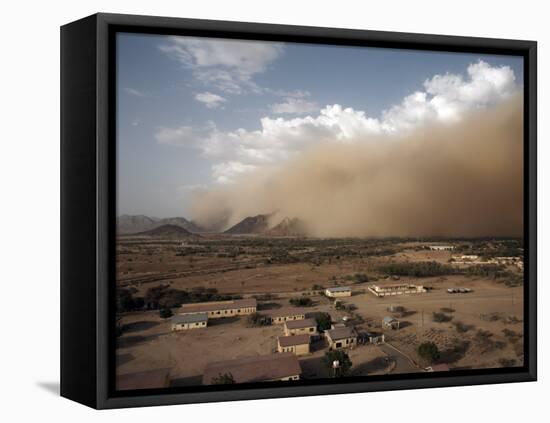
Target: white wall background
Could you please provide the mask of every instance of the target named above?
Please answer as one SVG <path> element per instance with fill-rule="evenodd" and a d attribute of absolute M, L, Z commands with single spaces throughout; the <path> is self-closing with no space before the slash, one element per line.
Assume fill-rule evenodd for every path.
<path fill-rule="evenodd" d="M 122 418 L 134 421 L 238 421 L 279 421 L 282 415 L 293 421 L 299 418 L 321 422 L 337 420 L 417 422 L 436 421 L 450 422 L 487 421 L 502 422 L 543 421 L 547 411 L 549 366 L 543 353 L 548 352 L 549 338 L 542 333 L 549 323 L 550 307 L 547 288 L 550 233 L 545 218 L 549 214 L 550 200 L 546 183 L 550 183 L 549 118 L 550 32 L 545 2 L 537 1 L 422 0 L 366 1 L 309 1 L 285 0 L 269 1 L 221 0 L 181 1 L 151 0 L 15 1 L 3 2 L 1 32 L 0 99 L 2 135 L 0 141 L 1 207 L 0 245 L 2 266 L 0 292 L 0 418 L 4 421 L 31 421 L 35 419 L 89 421 L 118 421 Z M 177 406 L 97 412 L 59 397 L 56 392 L 59 379 L 59 71 L 59 26 L 98 11 L 319 26 L 538 40 L 539 47 L 539 382 L 532 383 L 255 401 L 202 405 Z"/>

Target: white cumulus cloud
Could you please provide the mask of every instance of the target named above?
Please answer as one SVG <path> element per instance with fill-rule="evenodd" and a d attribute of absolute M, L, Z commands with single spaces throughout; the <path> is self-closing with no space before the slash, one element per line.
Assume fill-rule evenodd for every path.
<path fill-rule="evenodd" d="M 214 109 L 219 107 L 228 100 L 223 97 L 213 93 L 207 91 L 207 92 L 198 93 L 195 95 L 195 99 L 200 102 L 204 104 L 207 108 Z"/>
<path fill-rule="evenodd" d="M 238 129 L 233 131 L 220 131 L 212 122 L 200 137 L 189 126 L 174 129 L 164 128 L 157 133 L 157 142 L 181 144 L 184 139 L 200 150 L 204 156 L 219 162 L 212 167 L 213 180 L 220 183 L 230 183 L 237 177 L 261 166 L 277 165 L 298 154 L 309 146 L 330 142 L 365 142 L 374 136 L 399 135 L 426 124 L 435 123 L 447 124 L 458 121 L 468 112 L 492 106 L 516 93 L 518 89 L 513 71 L 507 66 L 493 67 L 482 61 L 469 65 L 465 77 L 458 74 L 435 75 L 424 82 L 423 88 L 406 96 L 397 104 L 382 112 L 380 117 L 367 116 L 366 112 L 337 104 L 327 105 L 315 115 L 288 118 L 278 117 L 263 117 L 257 130 Z M 303 101 L 309 94 L 287 98 Z"/>

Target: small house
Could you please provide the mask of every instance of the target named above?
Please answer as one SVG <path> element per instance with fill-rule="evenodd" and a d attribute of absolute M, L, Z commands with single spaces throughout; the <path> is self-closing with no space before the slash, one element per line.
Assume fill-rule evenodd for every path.
<path fill-rule="evenodd" d="M 301 335 L 291 336 L 284 336 L 278 337 L 278 352 L 282 353 L 285 352 L 290 352 L 296 355 L 304 355 L 310 353 L 310 336 L 305 334 Z"/>
<path fill-rule="evenodd" d="M 305 312 L 302 308 L 288 307 L 283 307 L 279 309 L 267 310 L 259 312 L 259 314 L 269 317 L 269 318 L 273 324 L 283 324 L 288 321 L 300 320 L 305 319 Z"/>
<path fill-rule="evenodd" d="M 334 287 L 330 288 L 325 289 L 325 295 L 330 298 L 347 297 L 351 296 L 352 294 L 351 288 L 347 287 Z"/>
<path fill-rule="evenodd" d="M 327 340 L 329 345 L 329 349 L 352 348 L 357 344 L 357 335 L 355 331 L 351 328 L 347 327 L 338 327 L 325 332 Z"/>
<path fill-rule="evenodd" d="M 382 323 L 382 327 L 385 328 L 395 329 L 399 329 L 400 325 L 400 321 L 399 320 L 395 318 L 390 316 L 387 316 L 383 318 Z"/>
<path fill-rule="evenodd" d="M 184 315 L 202 313 L 207 313 L 209 318 L 220 318 L 247 315 L 255 313 L 257 309 L 257 302 L 255 298 L 249 298 L 245 299 L 241 299 L 224 301 L 205 302 L 201 303 L 185 304 L 180 307 L 179 314 Z"/>
<path fill-rule="evenodd" d="M 316 335 L 317 328 L 317 324 L 315 319 L 307 318 L 309 319 L 304 319 L 284 322 L 284 327 L 285 335 L 289 336 L 292 335 L 300 335 L 305 334 L 312 335 Z"/>
<path fill-rule="evenodd" d="M 180 315 L 176 315 L 172 317 L 171 322 L 171 331 L 177 331 L 195 329 L 203 328 L 207 327 L 208 319 L 207 313 L 196 313 L 198 314 Z"/>

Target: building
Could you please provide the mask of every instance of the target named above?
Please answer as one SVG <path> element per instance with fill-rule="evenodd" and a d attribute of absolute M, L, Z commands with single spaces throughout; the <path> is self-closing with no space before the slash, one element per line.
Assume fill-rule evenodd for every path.
<path fill-rule="evenodd" d="M 250 298 L 248 299 L 243 299 L 226 301 L 206 302 L 202 303 L 186 304 L 182 305 L 179 310 L 179 315 L 185 315 L 201 313 L 206 313 L 209 319 L 244 315 L 248 315 L 256 312 L 257 308 L 257 302 L 255 298 Z"/>
<path fill-rule="evenodd" d="M 424 369 L 426 370 L 424 371 L 431 372 L 438 372 L 449 371 L 450 369 L 448 365 L 444 363 L 442 363 L 440 364 L 433 365 Z"/>
<path fill-rule="evenodd" d="M 289 336 L 284 336 L 278 337 L 278 352 L 282 353 L 285 352 L 290 352 L 296 355 L 304 355 L 310 353 L 310 336 L 306 334 L 301 335 Z"/>
<path fill-rule="evenodd" d="M 364 333 L 359 334 L 358 337 L 358 343 L 361 344 L 383 344 L 385 341 L 385 335 L 382 333 L 362 332 Z"/>
<path fill-rule="evenodd" d="M 302 308 L 288 307 L 283 307 L 279 309 L 268 310 L 259 312 L 259 314 L 263 315 L 269 318 L 273 324 L 282 324 L 288 321 L 300 320 L 305 319 L 305 312 Z"/>
<path fill-rule="evenodd" d="M 382 327 L 385 328 L 395 329 L 399 329 L 400 325 L 400 321 L 399 320 L 395 318 L 390 316 L 387 316 L 383 318 L 382 323 Z"/>
<path fill-rule="evenodd" d="M 397 284 L 395 285 L 386 285 L 382 286 L 376 285 L 372 285 L 368 287 L 368 290 L 375 295 L 379 297 L 391 296 L 407 294 L 414 294 L 423 293 L 427 292 L 425 288 L 421 285 L 405 284 Z"/>
<path fill-rule="evenodd" d="M 208 319 L 207 313 L 194 313 L 196 314 L 177 315 L 173 316 L 171 320 L 171 330 L 176 331 L 194 329 L 203 328 L 207 327 Z"/>
<path fill-rule="evenodd" d="M 334 287 L 330 288 L 325 289 L 325 295 L 328 297 L 334 298 L 341 297 L 348 297 L 352 295 L 352 293 L 351 288 L 347 287 Z"/>
<path fill-rule="evenodd" d="M 303 319 L 290 321 L 286 321 L 284 324 L 285 335 L 289 336 L 292 335 L 300 335 L 305 334 L 312 335 L 316 335 L 317 328 L 317 324 L 315 319 Z"/>
<path fill-rule="evenodd" d="M 240 358 L 231 360 L 209 363 L 205 368 L 202 381 L 204 385 L 212 385 L 214 379 L 222 375 L 230 375 L 233 379 L 235 383 L 298 380 L 301 374 L 301 368 L 296 355 L 290 352 L 281 353 L 259 356 Z"/>
<path fill-rule="evenodd" d="M 449 251 L 454 250 L 454 246 L 450 245 L 429 245 L 428 248 L 433 251 Z"/>
<path fill-rule="evenodd" d="M 116 380 L 116 386 L 117 390 L 127 390 L 146 389 L 167 388 L 170 384 L 170 379 L 169 375 L 170 369 L 162 368 L 163 369 L 158 369 L 132 373 L 117 375 Z"/>
<path fill-rule="evenodd" d="M 345 348 L 353 348 L 357 343 L 357 334 L 352 328 L 348 327 L 338 327 L 328 330 L 325 332 L 329 347 L 330 350 L 334 349 Z"/>

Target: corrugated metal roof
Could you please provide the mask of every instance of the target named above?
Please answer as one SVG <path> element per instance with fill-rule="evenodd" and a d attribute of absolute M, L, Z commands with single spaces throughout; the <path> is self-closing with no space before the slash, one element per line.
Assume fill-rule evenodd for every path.
<path fill-rule="evenodd" d="M 179 315 L 173 316 L 171 321 L 175 324 L 191 323 L 195 323 L 199 322 L 208 321 L 208 317 L 207 313 L 194 313 L 196 314 Z"/>
<path fill-rule="evenodd" d="M 182 305 L 179 312 L 180 314 L 191 313 L 206 312 L 210 312 L 220 310 L 224 310 L 244 308 L 255 307 L 257 306 L 257 302 L 255 298 L 251 298 L 247 299 L 241 299 L 228 301 L 210 302 L 187 304 Z"/>
<path fill-rule="evenodd" d="M 310 340 L 310 336 L 306 334 L 302 335 L 288 336 L 282 336 L 278 338 L 279 343 L 281 347 L 285 347 L 298 345 L 309 344 Z"/>
<path fill-rule="evenodd" d="M 356 335 L 353 329 L 348 327 L 342 327 L 333 329 L 327 331 L 328 336 L 333 340 L 343 339 L 348 338 L 355 337 Z"/>
<path fill-rule="evenodd" d="M 297 329 L 311 327 L 316 327 L 317 325 L 316 321 L 314 319 L 308 318 L 309 319 L 294 320 L 285 322 L 286 327 L 289 329 Z"/>
<path fill-rule="evenodd" d="M 330 287 L 332 288 L 327 288 L 327 291 L 332 292 L 346 292 L 351 291 L 351 288 L 349 287 Z"/>

